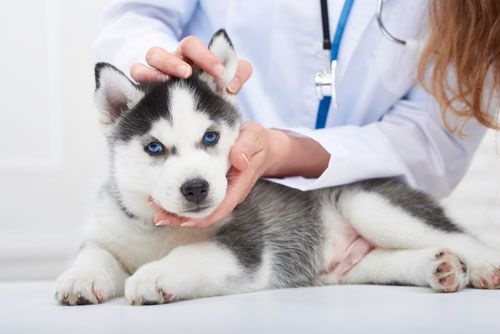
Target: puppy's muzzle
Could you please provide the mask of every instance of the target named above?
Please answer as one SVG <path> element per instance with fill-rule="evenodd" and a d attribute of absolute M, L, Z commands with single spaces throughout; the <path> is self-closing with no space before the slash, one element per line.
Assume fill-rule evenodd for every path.
<path fill-rule="evenodd" d="M 195 204 L 199 205 L 204 202 L 208 194 L 209 185 L 207 181 L 199 178 L 191 180 L 186 182 L 181 186 L 180 190 L 188 202 L 195 203 Z"/>

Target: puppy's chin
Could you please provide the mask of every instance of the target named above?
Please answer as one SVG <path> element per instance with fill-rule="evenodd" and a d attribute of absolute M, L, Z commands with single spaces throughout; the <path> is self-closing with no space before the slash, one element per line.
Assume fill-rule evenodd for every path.
<path fill-rule="evenodd" d="M 173 209 L 166 206 L 160 205 L 162 209 L 171 214 L 184 218 L 201 219 L 206 217 L 213 213 L 219 204 L 212 204 L 210 205 L 202 206 L 198 208 L 184 209 Z"/>
<path fill-rule="evenodd" d="M 205 218 L 214 212 L 217 207 L 220 203 L 216 204 L 212 204 L 204 206 L 197 208 L 184 210 L 176 214 L 182 217 L 197 219 Z"/>

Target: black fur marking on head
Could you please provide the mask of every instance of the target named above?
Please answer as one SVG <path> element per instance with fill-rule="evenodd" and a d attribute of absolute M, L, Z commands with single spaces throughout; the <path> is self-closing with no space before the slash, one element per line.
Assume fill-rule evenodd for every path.
<path fill-rule="evenodd" d="M 169 92 L 168 85 L 164 83 L 145 86 L 146 94 L 134 108 L 129 112 L 123 115 L 119 121 L 116 128 L 114 138 L 123 141 L 127 141 L 134 137 L 141 136 L 147 133 L 151 128 L 154 122 L 162 118 L 169 120 L 171 119 L 170 111 L 168 110 L 169 104 Z"/>
<path fill-rule="evenodd" d="M 154 122 L 162 118 L 171 122 L 172 117 L 170 109 L 170 92 L 175 86 L 179 86 L 189 90 L 194 97 L 196 105 L 196 111 L 204 113 L 208 115 L 210 119 L 216 122 L 226 122 L 229 126 L 234 126 L 242 119 L 236 107 L 211 90 L 206 83 L 198 79 L 195 74 L 191 78 L 183 79 L 174 78 L 166 82 L 160 83 L 150 84 L 146 86 L 141 86 L 141 90 L 145 91 L 145 95 L 141 100 L 131 111 L 124 114 L 119 120 L 113 137 L 121 141 L 127 141 L 134 137 L 141 136 L 147 133 L 151 128 Z"/>
<path fill-rule="evenodd" d="M 462 228 L 453 223 L 445 214 L 443 208 L 436 203 L 430 196 L 410 187 L 401 180 L 396 178 L 378 178 L 359 182 L 355 184 L 364 190 L 376 192 L 388 200 L 394 205 L 404 210 L 413 216 L 421 220 L 431 227 L 445 232 L 456 233 L 460 233 L 464 232 Z"/>
<path fill-rule="evenodd" d="M 236 107 L 219 95 L 211 90 L 206 83 L 198 79 L 198 75 L 196 74 L 185 80 L 179 80 L 194 96 L 196 104 L 196 111 L 204 113 L 208 115 L 210 119 L 216 122 L 225 122 L 230 126 L 234 126 L 241 120 L 241 116 Z"/>

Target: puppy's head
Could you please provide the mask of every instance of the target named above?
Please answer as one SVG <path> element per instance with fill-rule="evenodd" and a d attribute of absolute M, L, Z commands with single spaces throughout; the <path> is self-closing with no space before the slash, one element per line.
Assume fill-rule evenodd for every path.
<path fill-rule="evenodd" d="M 111 170 L 115 196 L 130 213 L 140 216 L 150 215 L 151 211 L 147 206 L 147 199 L 150 195 L 157 204 L 167 211 L 181 216 L 194 218 L 207 216 L 219 205 L 225 196 L 227 185 L 226 174 L 230 166 L 228 158 L 231 147 L 237 138 L 241 121 L 232 96 L 226 93 L 226 84 L 235 75 L 237 60 L 231 42 L 224 31 L 218 31 L 208 46 L 226 67 L 226 75 L 218 81 L 200 70 L 195 70 L 193 76 L 187 80 L 172 79 L 167 82 L 147 85 L 136 85 L 112 65 L 100 63 L 95 66 L 96 86 L 95 99 L 101 114 L 101 120 L 109 143 L 111 160 Z"/>

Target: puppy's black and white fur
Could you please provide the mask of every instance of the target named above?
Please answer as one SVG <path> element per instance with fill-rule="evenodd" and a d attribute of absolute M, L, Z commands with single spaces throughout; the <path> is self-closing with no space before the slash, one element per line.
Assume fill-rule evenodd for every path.
<path fill-rule="evenodd" d="M 242 121 L 232 96 L 226 93 L 225 86 L 236 70 L 236 55 L 226 33 L 222 29 L 213 36 L 209 48 L 226 66 L 226 75 L 218 81 L 198 69 L 189 80 L 172 79 L 163 83 L 137 86 L 112 65 L 101 63 L 96 66 L 96 99 L 109 147 L 110 157 L 109 176 L 99 195 L 96 208 L 86 234 L 84 243 L 72 266 L 57 279 L 56 297 L 60 303 L 72 305 L 101 302 L 124 294 L 130 304 L 153 304 L 193 298 L 269 289 L 326 284 L 372 283 L 429 286 L 438 291 L 455 292 L 469 284 L 481 288 L 496 288 L 500 286 L 500 256 L 452 222 L 432 199 L 395 179 L 377 179 L 317 191 L 303 192 L 260 180 L 248 197 L 229 218 L 205 228 L 156 226 L 153 222 L 154 211 L 148 204 L 148 196 L 167 211 L 182 216 L 196 218 L 208 215 L 221 203 L 226 193 L 229 150 L 238 136 Z M 334 266 L 342 261 L 350 244 L 359 237 L 368 241 L 373 249 L 347 272 L 335 273 Z"/>

